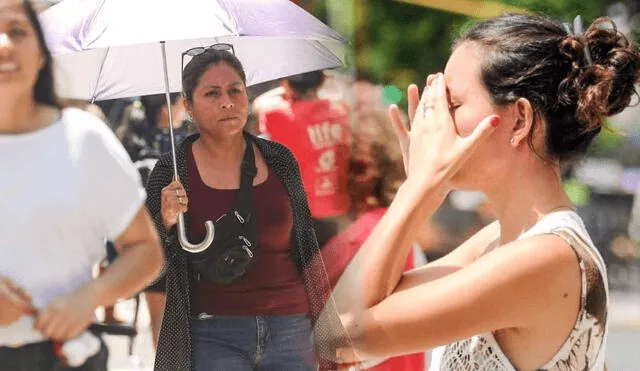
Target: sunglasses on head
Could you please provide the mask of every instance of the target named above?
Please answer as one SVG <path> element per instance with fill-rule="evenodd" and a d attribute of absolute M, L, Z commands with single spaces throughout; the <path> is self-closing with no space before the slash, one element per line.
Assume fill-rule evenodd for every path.
<path fill-rule="evenodd" d="M 208 50 L 212 50 L 225 51 L 235 55 L 235 51 L 232 44 L 224 43 L 217 43 L 206 47 L 196 47 L 189 49 L 185 51 L 181 54 L 181 71 L 184 71 L 184 61 L 186 55 L 192 58 L 202 54 Z"/>

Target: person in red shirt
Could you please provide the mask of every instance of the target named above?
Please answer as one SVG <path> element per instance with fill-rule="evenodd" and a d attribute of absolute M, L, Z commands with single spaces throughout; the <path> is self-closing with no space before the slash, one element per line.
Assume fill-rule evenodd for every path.
<path fill-rule="evenodd" d="M 345 269 L 383 216 L 405 178 L 402 155 L 390 122 L 385 112 L 376 110 L 365 110 L 358 114 L 353 132 L 354 146 L 353 157 L 350 174 L 351 178 L 350 189 L 358 217 L 347 229 L 330 240 L 321 251 L 322 259 L 326 265 L 330 283 L 334 288 Z M 425 352 L 389 358 L 381 362 L 368 362 L 362 365 L 369 371 L 424 371 L 426 360 Z M 404 267 L 405 271 L 415 268 L 420 264 L 411 252 L 409 253 Z M 413 251 L 422 254 L 422 250 L 416 245 Z"/>
<path fill-rule="evenodd" d="M 349 112 L 346 105 L 317 97 L 325 78 L 323 71 L 314 71 L 294 76 L 281 80 L 284 91 L 283 99 L 276 105 L 259 113 L 259 128 L 262 135 L 289 148 L 299 164 L 304 188 L 306 192 L 318 242 L 321 247 L 349 221 L 347 216 L 351 209 L 351 203 L 348 187 L 348 176 L 351 145 L 351 137 L 349 125 Z"/>

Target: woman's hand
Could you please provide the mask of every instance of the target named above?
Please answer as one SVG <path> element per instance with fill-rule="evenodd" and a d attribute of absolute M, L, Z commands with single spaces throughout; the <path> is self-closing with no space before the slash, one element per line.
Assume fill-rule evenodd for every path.
<path fill-rule="evenodd" d="M 470 136 L 464 137 L 458 135 L 451 113 L 443 74 L 429 76 L 425 90 L 420 100 L 417 85 L 411 85 L 408 89 L 408 103 L 410 122 L 410 128 L 406 127 L 401 117 L 399 109 L 395 104 L 391 106 L 389 112 L 402 149 L 405 166 L 409 180 L 414 181 L 418 184 L 423 184 L 435 181 L 445 183 L 454 175 L 482 141 L 490 135 L 499 122 L 499 118 L 494 115 L 489 116 L 482 120 Z"/>
<path fill-rule="evenodd" d="M 179 181 L 174 181 L 161 190 L 161 214 L 163 225 L 167 231 L 177 224 L 179 214 L 187 212 L 188 208 L 188 199 L 185 190 Z"/>
<path fill-rule="evenodd" d="M 88 328 L 95 318 L 95 310 L 97 307 L 97 300 L 92 293 L 87 290 L 80 289 L 74 293 L 57 298 L 51 302 L 39 312 L 35 323 L 34 328 L 42 333 L 47 338 L 56 341 L 63 342 L 75 338 Z"/>
<path fill-rule="evenodd" d="M 8 326 L 24 315 L 35 314 L 35 310 L 32 306 L 32 300 L 28 293 L 18 286 L 12 281 L 6 277 L 0 275 L 0 326 Z"/>

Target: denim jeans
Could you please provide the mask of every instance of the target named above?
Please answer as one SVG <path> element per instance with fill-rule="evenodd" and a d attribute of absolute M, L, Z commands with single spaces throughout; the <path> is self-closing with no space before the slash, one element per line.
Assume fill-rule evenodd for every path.
<path fill-rule="evenodd" d="M 55 355 L 53 343 L 48 341 L 26 345 L 18 348 L 0 347 L 0 370 L 23 371 L 107 371 L 108 350 L 103 341 L 99 352 L 87 360 L 84 365 L 77 367 L 71 367 L 67 366 Z"/>
<path fill-rule="evenodd" d="M 312 339 L 311 322 L 307 315 L 293 315 L 248 317 L 244 316 L 210 316 L 206 315 L 191 319 L 191 329 L 193 349 L 193 357 L 196 371 L 305 371 L 315 371 L 317 367 Z"/>

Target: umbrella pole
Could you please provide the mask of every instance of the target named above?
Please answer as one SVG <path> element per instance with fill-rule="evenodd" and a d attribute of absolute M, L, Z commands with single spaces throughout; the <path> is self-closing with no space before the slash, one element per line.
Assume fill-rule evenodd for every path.
<path fill-rule="evenodd" d="M 173 164 L 174 174 L 174 181 L 179 180 L 177 168 L 176 151 L 176 146 L 175 142 L 174 129 L 171 105 L 170 92 L 168 73 L 167 59 L 166 54 L 165 41 L 160 41 L 161 46 L 163 66 L 165 89 L 166 100 L 168 111 L 169 125 L 170 131 L 171 147 Z"/>
<path fill-rule="evenodd" d="M 184 219 L 184 214 L 180 213 L 178 216 L 178 224 L 177 228 L 178 232 L 178 239 L 180 244 L 185 251 L 193 253 L 201 252 L 207 249 L 212 244 L 215 233 L 215 228 L 213 222 L 209 220 L 205 222 L 206 235 L 204 240 L 197 244 L 193 244 L 188 241 L 186 234 Z M 165 85 L 166 102 L 168 110 L 171 145 L 174 175 L 174 181 L 179 179 L 177 167 L 175 138 L 174 134 L 171 99 L 170 98 L 170 91 L 168 74 L 168 70 L 165 41 L 160 41 L 161 46 Z"/>

